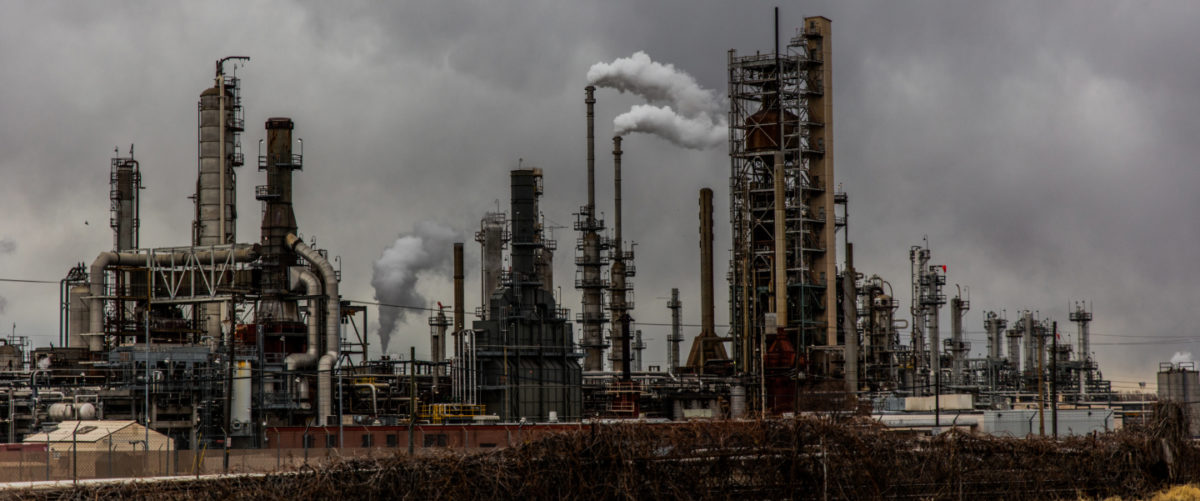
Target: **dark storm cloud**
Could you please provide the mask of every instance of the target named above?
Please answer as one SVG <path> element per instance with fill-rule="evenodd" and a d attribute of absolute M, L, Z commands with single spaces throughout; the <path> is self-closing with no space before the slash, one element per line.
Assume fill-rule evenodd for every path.
<path fill-rule="evenodd" d="M 725 89 L 727 51 L 771 50 L 771 3 L 608 2 L 585 6 L 559 2 L 406 2 L 393 4 L 272 1 L 249 4 L 12 4 L 0 15 L 0 54 L 7 76 L 0 123 L 3 233 L 21 240 L 21 250 L 0 261 L 5 276 L 58 279 L 72 265 L 111 247 L 107 194 L 108 159 L 114 146 L 136 143 L 144 174 L 142 243 L 153 247 L 185 244 L 195 177 L 195 100 L 211 82 L 214 59 L 239 53 L 254 58 L 240 73 L 247 116 L 243 147 L 252 156 L 267 116 L 292 116 L 305 143 L 305 168 L 295 180 L 299 229 L 342 258 L 344 293 L 350 300 L 371 298 L 371 265 L 398 232 L 426 219 L 471 228 L 485 210 L 508 206 L 507 172 L 521 160 L 545 169 L 547 225 L 567 226 L 584 198 L 583 88 L 588 67 L 642 50 L 694 76 L 702 88 Z M 980 331 L 982 310 L 1030 308 L 1064 321 L 1068 298 L 1094 301 L 1097 334 L 1169 337 L 1187 332 L 1200 231 L 1191 220 L 1200 202 L 1191 192 L 1200 182 L 1194 162 L 1200 103 L 1192 95 L 1200 70 L 1191 39 L 1198 9 L 1189 3 L 1079 2 L 820 2 L 782 8 L 781 34 L 790 36 L 806 14 L 833 19 L 836 178 L 850 195 L 850 227 L 858 270 L 883 275 L 900 291 L 907 290 L 907 249 L 928 234 L 936 261 L 949 265 L 950 281 L 972 286 L 968 329 Z M 716 188 L 717 251 L 728 252 L 727 195 L 728 159 L 717 150 L 686 151 L 655 137 L 636 135 L 624 142 L 625 236 L 638 242 L 637 321 L 668 323 L 664 297 L 680 286 L 688 318 L 697 314 L 697 189 Z M 1137 338 L 1097 337 L 1096 350 L 1107 376 L 1140 381 L 1175 352 L 1200 349 L 1186 345 L 1103 345 Z M 597 93 L 597 194 L 602 211 L 611 211 L 611 123 L 639 100 L 604 90 Z M 55 327 L 56 290 L 5 288 L 17 322 L 48 342 Z M 252 167 L 239 171 L 239 240 L 255 241 L 258 222 L 252 187 L 264 182 Z M 645 324 L 648 365 L 664 359 L 666 328 Z M 399 324 L 396 343 L 424 345 L 428 327 L 419 319 Z M 563 305 L 578 308 L 578 293 L 563 281 Z M 556 277 L 573 276 L 570 257 L 559 257 Z M 450 298 L 447 280 L 429 293 L 430 301 Z M 467 245 L 468 260 L 478 260 L 477 246 Z M 555 236 L 568 243 L 575 235 L 560 229 Z M 468 291 L 478 291 L 478 277 L 469 275 Z M 726 291 L 718 284 L 717 303 L 725 305 Z M 972 332 L 976 354 L 983 336 Z"/>

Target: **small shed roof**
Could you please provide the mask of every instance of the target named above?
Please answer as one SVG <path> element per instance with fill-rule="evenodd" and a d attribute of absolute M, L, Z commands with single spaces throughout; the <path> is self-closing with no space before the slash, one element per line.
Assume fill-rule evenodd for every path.
<path fill-rule="evenodd" d="M 79 442 L 83 443 L 100 441 L 123 430 L 135 427 L 140 431 L 142 427 L 134 420 L 81 420 L 79 421 L 63 421 L 53 431 L 37 433 L 26 436 L 23 442 Z M 154 435 L 162 435 L 152 430 L 149 432 Z"/>

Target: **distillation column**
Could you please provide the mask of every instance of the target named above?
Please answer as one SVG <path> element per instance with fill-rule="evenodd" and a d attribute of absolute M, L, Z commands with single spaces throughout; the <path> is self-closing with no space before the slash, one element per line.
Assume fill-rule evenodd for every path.
<path fill-rule="evenodd" d="M 670 336 L 668 338 L 668 365 L 667 369 L 670 374 L 675 374 L 679 368 L 680 344 L 683 340 L 681 330 L 681 304 L 679 300 L 679 288 L 672 288 L 671 293 L 671 298 L 666 306 L 671 310 L 672 320 L 672 328 Z"/>
<path fill-rule="evenodd" d="M 968 346 L 963 340 L 962 322 L 963 317 L 970 307 L 969 301 L 962 298 L 960 294 L 951 299 L 951 344 L 952 368 L 951 384 L 967 384 L 964 379 L 966 358 L 968 351 Z"/>
<path fill-rule="evenodd" d="M 110 176 L 111 188 L 110 192 L 111 212 L 110 225 L 114 231 L 114 251 L 120 252 L 138 248 L 138 230 L 140 225 L 139 210 L 139 192 L 142 187 L 141 182 L 139 163 L 133 158 L 133 149 L 131 145 L 129 157 L 115 157 L 111 159 L 111 171 Z"/>
<path fill-rule="evenodd" d="M 506 229 L 507 222 L 504 212 L 489 212 L 481 219 L 481 227 L 474 237 L 481 246 L 481 306 L 480 320 L 486 319 L 490 312 L 491 296 L 500 286 L 501 282 L 502 262 L 502 254 L 508 243 L 509 235 Z"/>
<path fill-rule="evenodd" d="M 1094 367 L 1092 361 L 1090 351 L 1090 340 L 1089 325 L 1092 318 L 1092 313 L 1085 308 L 1082 304 L 1076 304 L 1075 309 L 1069 313 L 1069 319 L 1077 325 L 1077 334 L 1079 346 L 1078 358 L 1081 364 L 1079 375 L 1079 391 L 1080 395 L 1086 397 L 1087 393 L 1087 384 L 1091 377 L 1092 371 Z"/>
<path fill-rule="evenodd" d="M 929 250 L 918 246 L 912 246 L 910 250 L 911 278 L 912 291 L 910 312 L 912 316 L 911 333 L 910 337 L 913 363 L 912 376 L 912 381 L 907 381 L 907 386 L 914 389 L 921 388 L 919 392 L 923 393 L 924 384 L 927 380 L 929 361 L 925 344 L 925 329 L 928 310 L 923 300 L 926 293 L 922 282 L 930 255 Z"/>

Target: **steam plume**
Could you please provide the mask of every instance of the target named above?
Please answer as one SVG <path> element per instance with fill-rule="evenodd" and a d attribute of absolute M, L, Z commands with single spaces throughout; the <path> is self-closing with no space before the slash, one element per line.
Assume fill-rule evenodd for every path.
<path fill-rule="evenodd" d="M 426 272 L 449 272 L 453 242 L 461 240 L 459 233 L 446 226 L 431 221 L 416 224 L 411 234 L 402 235 L 387 248 L 373 266 L 372 285 L 375 291 L 375 299 L 383 304 L 422 307 L 427 305 L 426 299 L 417 291 L 419 277 Z M 412 310 L 408 309 L 383 306 L 379 308 L 379 334 L 383 350 L 387 352 L 389 343 L 397 327 Z"/>
<path fill-rule="evenodd" d="M 1191 352 L 1180 352 L 1176 351 L 1169 361 L 1173 364 L 1176 364 L 1189 362 L 1193 362 L 1193 357 Z"/>
<path fill-rule="evenodd" d="M 685 117 L 675 113 L 670 107 L 659 107 L 651 105 L 635 105 L 631 110 L 614 118 L 614 126 L 616 134 L 625 135 L 631 132 L 638 132 L 654 134 L 666 139 L 679 146 L 699 150 L 719 146 L 728 139 L 728 130 L 725 124 L 714 124 L 708 115 L 702 115 L 692 118 Z"/>
<path fill-rule="evenodd" d="M 644 52 L 638 51 L 628 58 L 619 58 L 610 63 L 596 63 L 588 71 L 587 78 L 592 85 L 616 89 L 621 92 L 630 92 L 640 96 L 654 104 L 671 104 L 684 115 L 691 117 L 701 114 L 713 114 L 720 113 L 723 107 L 713 91 L 701 88 L 692 76 L 675 68 L 672 64 L 662 64 L 654 61 Z"/>
<path fill-rule="evenodd" d="M 723 113 L 724 104 L 713 90 L 701 88 L 693 77 L 669 64 L 656 63 L 644 52 L 640 51 L 627 58 L 619 58 L 610 63 L 596 63 L 588 71 L 587 78 L 591 84 L 637 95 L 647 100 L 651 105 L 637 105 L 614 119 L 614 128 L 617 135 L 639 132 L 657 135 L 677 145 L 693 149 L 703 149 L 718 146 L 727 139 L 728 129 L 727 120 Z"/>

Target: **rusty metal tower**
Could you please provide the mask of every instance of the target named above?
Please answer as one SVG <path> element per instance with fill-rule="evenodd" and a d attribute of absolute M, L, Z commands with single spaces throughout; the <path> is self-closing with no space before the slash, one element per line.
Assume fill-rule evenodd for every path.
<path fill-rule="evenodd" d="M 777 44 L 774 53 L 739 56 L 732 49 L 728 55 L 730 120 L 732 259 L 730 265 L 730 310 L 736 373 L 762 374 L 768 335 L 773 338 L 778 332 L 765 332 L 766 314 L 775 313 L 779 334 L 803 356 L 795 357 L 796 372 L 807 373 L 813 365 L 805 365 L 813 348 L 823 354 L 832 353 L 839 342 L 837 335 L 836 263 L 836 230 L 832 122 L 830 19 L 810 16 L 781 53 Z"/>

